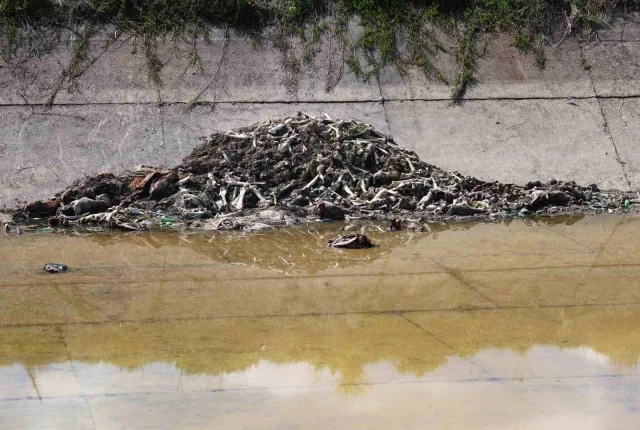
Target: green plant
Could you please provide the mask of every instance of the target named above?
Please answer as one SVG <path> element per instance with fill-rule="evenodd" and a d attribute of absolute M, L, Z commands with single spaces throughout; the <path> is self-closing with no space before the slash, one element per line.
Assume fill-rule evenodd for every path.
<path fill-rule="evenodd" d="M 156 52 L 159 41 L 186 42 L 190 47 L 188 54 L 190 68 L 202 71 L 196 40 L 210 41 L 211 30 L 225 28 L 249 36 L 256 44 L 267 43 L 281 50 L 286 76 L 285 84 L 292 92 L 297 90 L 297 77 L 304 67 L 312 67 L 323 35 L 330 37 L 342 53 L 342 64 L 331 68 L 327 89 L 334 87 L 345 66 L 364 81 L 378 76 L 384 67 L 394 67 L 402 74 L 411 66 L 419 68 L 425 75 L 449 82 L 435 64 L 436 57 L 443 52 L 455 53 L 458 69 L 452 83 L 452 97 L 459 100 L 472 82 L 479 49 L 475 46 L 481 33 L 508 32 L 514 35 L 514 45 L 521 51 L 532 56 L 541 68 L 545 63 L 545 48 L 552 35 L 562 35 L 560 42 L 574 35 L 590 37 L 609 23 L 613 9 L 617 7 L 624 13 L 640 10 L 640 0 L 23 0 L 0 0 L 0 54 L 6 63 L 23 56 L 39 56 L 50 51 L 66 32 L 75 35 L 72 59 L 51 93 L 50 103 L 62 87 L 73 89 L 73 84 L 95 60 L 88 53 L 89 37 L 107 29 L 119 38 L 129 37 L 140 41 L 147 63 L 149 80 L 156 85 L 162 85 L 162 64 Z M 451 51 L 441 39 L 440 34 L 454 35 L 458 45 Z M 349 24 L 355 21 L 359 23 L 361 31 L 353 34 Z"/>

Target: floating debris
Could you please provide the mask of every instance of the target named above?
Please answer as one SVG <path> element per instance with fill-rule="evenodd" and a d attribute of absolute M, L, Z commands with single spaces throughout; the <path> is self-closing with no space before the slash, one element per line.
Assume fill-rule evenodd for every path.
<path fill-rule="evenodd" d="M 370 248 L 374 246 L 368 237 L 362 234 L 352 233 L 331 240 L 327 242 L 327 247 L 340 248 L 359 249 L 366 248 Z"/>
<path fill-rule="evenodd" d="M 43 268 L 43 269 L 49 273 L 60 273 L 65 272 L 69 269 L 68 268 L 65 264 L 55 263 L 46 263 Z"/>
<path fill-rule="evenodd" d="M 498 219 L 534 215 L 570 214 L 619 210 L 636 202 L 628 193 L 602 191 L 594 184 L 583 188 L 574 182 L 530 182 L 524 186 L 484 181 L 455 172 L 445 171 L 420 159 L 414 152 L 400 148 L 391 137 L 380 132 L 370 125 L 351 119 L 332 119 L 326 115 L 317 119 L 300 112 L 296 116 L 276 121 L 268 121 L 232 131 L 214 134 L 185 158 L 180 166 L 172 169 L 142 166 L 118 176 L 107 173 L 84 179 L 51 200 L 30 203 L 19 211 L 19 216 L 48 217 L 51 226 L 66 226 L 72 224 L 98 224 L 106 228 L 137 230 L 152 226 L 199 226 L 207 228 L 261 230 L 267 226 L 286 225 L 307 220 L 391 219 L 411 217 L 426 220 Z M 390 228 L 419 230 L 420 222 L 412 226 L 400 223 Z M 279 213 L 277 217 L 260 217 L 266 211 Z"/>

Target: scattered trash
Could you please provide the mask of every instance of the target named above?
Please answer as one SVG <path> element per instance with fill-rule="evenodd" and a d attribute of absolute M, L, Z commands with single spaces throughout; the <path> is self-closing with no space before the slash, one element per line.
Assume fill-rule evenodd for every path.
<path fill-rule="evenodd" d="M 69 269 L 68 268 L 65 264 L 53 263 L 46 263 L 43 269 L 49 273 L 60 273 L 65 272 Z"/>
<path fill-rule="evenodd" d="M 531 215 L 531 211 L 525 208 L 523 208 L 518 212 L 518 216 L 521 217 L 526 217 Z"/>
<path fill-rule="evenodd" d="M 370 248 L 374 246 L 371 242 L 367 236 L 359 234 L 352 233 L 331 240 L 327 242 L 327 247 L 340 248 L 359 249 L 366 248 Z"/>
<path fill-rule="evenodd" d="M 251 225 L 287 225 L 306 220 L 393 219 L 407 216 L 429 220 L 450 221 L 466 219 L 500 219 L 532 215 L 570 214 L 627 208 L 636 202 L 626 192 L 603 192 L 594 184 L 582 188 L 573 182 L 551 180 L 547 183 L 532 181 L 523 186 L 484 181 L 455 172 L 445 171 L 420 159 L 414 152 L 400 148 L 393 138 L 378 131 L 370 125 L 351 119 L 331 119 L 327 114 L 317 119 L 300 112 L 295 116 L 214 134 L 183 160 L 182 164 L 172 169 L 142 166 L 118 176 L 106 173 L 83 179 L 50 200 L 29 203 L 18 212 L 17 217 L 47 217 L 51 227 L 64 227 L 74 224 L 96 224 L 106 228 L 138 230 L 153 226 L 182 226 L 187 219 L 192 226 L 225 229 L 252 229 Z M 260 216 L 265 209 L 281 214 L 277 220 Z"/>

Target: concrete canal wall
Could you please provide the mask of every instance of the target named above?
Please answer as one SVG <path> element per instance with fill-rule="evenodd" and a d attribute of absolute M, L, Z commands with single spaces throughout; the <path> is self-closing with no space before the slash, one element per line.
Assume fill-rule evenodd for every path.
<path fill-rule="evenodd" d="M 515 183 L 538 179 L 571 179 L 583 184 L 597 183 L 603 188 L 640 189 L 640 73 L 640 23 L 627 22 L 605 31 L 597 41 L 582 43 L 572 40 L 548 49 L 546 69 L 539 69 L 532 58 L 518 53 L 508 36 L 495 37 L 478 63 L 476 84 L 467 93 L 463 104 L 450 103 L 451 88 L 439 80 L 425 78 L 418 70 L 408 70 L 404 76 L 389 67 L 378 78 L 364 84 L 341 66 L 341 54 L 329 40 L 324 41 L 311 69 L 301 71 L 296 91 L 288 91 L 282 82 L 290 78 L 282 68 L 280 53 L 233 35 L 226 42 L 221 33 L 208 45 L 199 46 L 203 72 L 188 68 L 187 46 L 161 45 L 159 52 L 163 64 L 161 87 L 149 82 L 144 52 L 135 43 L 120 40 L 107 46 L 104 39 L 92 40 L 91 57 L 94 63 L 70 88 L 60 89 L 51 108 L 41 107 L 54 87 L 68 85 L 60 78 L 71 56 L 70 43 L 61 43 L 52 54 L 12 65 L 0 64 L 0 208 L 12 207 L 25 200 L 49 197 L 82 176 L 103 171 L 119 171 L 138 165 L 176 165 L 198 142 L 199 137 L 270 118 L 288 116 L 300 110 L 317 115 L 325 112 L 332 117 L 356 117 L 394 136 L 399 143 L 418 152 L 420 156 L 434 164 L 484 179 Z M 455 72 L 455 60 L 451 54 L 441 54 L 436 63 L 449 79 Z M 326 84 L 340 77 L 332 91 L 326 91 Z"/>

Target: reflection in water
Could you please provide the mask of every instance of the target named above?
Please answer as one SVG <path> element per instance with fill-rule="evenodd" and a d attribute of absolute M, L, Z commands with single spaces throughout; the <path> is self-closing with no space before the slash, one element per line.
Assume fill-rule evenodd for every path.
<path fill-rule="evenodd" d="M 190 373 L 172 363 L 164 361 L 149 361 L 145 365 L 127 369 L 123 372 L 120 366 L 106 362 L 89 363 L 80 361 L 53 364 L 30 370 L 22 365 L 1 367 L 0 372 L 3 380 L 13 380 L 14 388 L 29 385 L 43 397 L 71 395 L 62 387 L 53 391 L 51 385 L 61 378 L 61 374 L 73 368 L 74 375 L 84 387 L 66 387 L 74 392 L 80 389 L 90 396 L 112 395 L 127 392 L 144 392 L 153 388 L 172 389 L 182 392 L 212 390 L 279 390 L 286 388 L 338 387 L 338 392 L 352 393 L 356 390 L 364 394 L 371 385 L 391 383 L 419 383 L 440 381 L 473 382 L 495 379 L 485 371 L 492 366 L 499 375 L 499 379 L 517 378 L 528 379 L 538 376 L 551 377 L 600 376 L 613 374 L 630 375 L 637 373 L 637 366 L 621 371 L 606 356 L 586 347 L 560 349 L 548 346 L 535 346 L 523 353 L 500 349 L 488 349 L 477 353 L 468 360 L 452 357 L 440 367 L 422 375 L 408 375 L 397 367 L 396 362 L 384 360 L 369 363 L 361 369 L 360 382 L 346 382 L 341 370 L 314 365 L 305 361 L 292 361 L 280 363 L 263 358 L 242 369 L 232 370 L 216 375 L 204 373 Z M 572 371 L 561 375 L 556 368 L 559 363 Z M 544 375 L 532 375 L 532 362 L 540 364 L 536 370 Z M 12 389 L 2 395 L 7 399 Z"/>
<path fill-rule="evenodd" d="M 302 228 L 261 234 L 150 232 L 141 234 L 39 235 L 0 238 L 0 412 L 11 410 L 9 403 L 42 398 L 42 415 L 59 399 L 82 399 L 90 403 L 92 421 L 107 420 L 103 428 L 122 428 L 126 422 L 106 419 L 133 402 L 173 405 L 168 414 L 176 417 L 185 401 L 201 413 L 212 405 L 187 393 L 225 393 L 222 429 L 246 425 L 246 414 L 272 417 L 279 397 L 327 409 L 319 422 L 283 417 L 277 419 L 317 428 L 404 425 L 400 400 L 434 402 L 438 411 L 459 415 L 438 393 L 452 391 L 457 405 L 472 391 L 479 419 L 466 426 L 437 421 L 433 428 L 533 428 L 539 416 L 512 406 L 521 397 L 535 412 L 554 404 L 538 404 L 540 383 L 553 399 L 558 390 L 578 390 L 576 397 L 604 390 L 590 412 L 600 416 L 624 405 L 630 414 L 638 397 L 636 378 L 640 348 L 640 252 L 640 218 L 588 217 L 580 219 L 433 226 L 433 234 L 389 233 L 372 226 L 361 227 L 380 246 L 371 250 L 336 251 L 323 245 L 341 226 L 330 224 L 317 229 Z M 504 423 L 490 421 L 501 412 L 487 413 L 486 391 L 512 405 Z M 39 269 L 45 261 L 65 262 L 73 270 L 61 276 L 44 275 Z M 584 404 L 568 402 L 566 414 L 583 414 Z M 342 411 L 340 425 L 327 421 L 333 414 L 327 411 Z M 379 410 L 386 411 L 381 423 L 367 421 Z M 179 427 L 210 427 L 181 421 Z M 343 401 L 347 392 L 350 407 L 330 403 Z M 275 419 L 270 428 L 288 427 Z M 83 413 L 55 407 L 81 418 Z M 526 423 L 514 423 L 520 415 L 528 417 Z M 544 428 L 561 428 L 562 420 Z M 352 412 L 360 421 L 348 423 Z M 5 427 L 28 428 L 11 422 Z M 75 428 L 62 423 L 51 428 Z M 173 428 L 157 420 L 157 427 Z M 574 386 L 574 378 L 587 378 Z M 589 378 L 606 378 L 606 384 Z M 467 384 L 461 392 L 455 384 Z"/>
<path fill-rule="evenodd" d="M 364 377 L 364 370 L 368 365 L 382 361 L 393 363 L 399 372 L 421 377 L 445 364 L 450 356 L 472 357 L 485 349 L 498 349 L 523 354 L 537 345 L 554 346 L 560 350 L 587 347 L 595 353 L 607 357 L 613 367 L 624 372 L 634 369 L 640 356 L 640 337 L 636 335 L 640 322 L 640 313 L 637 306 L 619 307 L 597 308 L 541 309 L 405 314 L 406 318 L 427 329 L 431 336 L 396 315 L 371 315 L 259 318 L 222 320 L 74 325 L 62 327 L 24 327 L 0 331 L 0 339 L 4 349 L 0 355 L 0 365 L 8 366 L 18 361 L 30 369 L 70 360 L 88 363 L 106 362 L 124 369 L 134 370 L 156 361 L 168 362 L 189 375 L 204 374 L 216 376 L 245 371 L 263 360 L 274 363 L 305 362 L 318 369 L 327 369 L 338 378 L 338 385 L 350 386 L 368 382 Z"/>
<path fill-rule="evenodd" d="M 389 234 L 388 223 L 372 222 L 347 224 L 343 229 L 338 230 L 335 224 L 324 224 L 273 230 L 257 233 L 217 232 L 207 234 L 186 231 L 181 234 L 170 232 L 155 232 L 145 235 L 132 233 L 126 234 L 83 234 L 103 247 L 123 242 L 132 246 L 144 246 L 154 248 L 187 246 L 192 250 L 214 261 L 243 264 L 280 272 L 315 274 L 322 270 L 339 267 L 343 268 L 355 265 L 361 265 L 366 262 L 386 255 L 395 248 L 416 243 L 427 236 L 432 240 L 437 241 L 443 233 L 469 230 L 476 224 L 467 222 L 454 224 L 436 223 L 429 224 L 431 234 L 411 232 Z M 366 252 L 326 248 L 327 241 L 347 232 L 356 232 L 368 235 L 377 246 Z M 584 217 L 581 215 L 572 217 L 560 217 L 526 220 L 521 223 L 533 226 L 572 225 Z M 497 225 L 508 227 L 514 220 L 506 220 Z"/>
<path fill-rule="evenodd" d="M 109 363 L 74 362 L 50 365 L 33 371 L 32 379 L 22 366 L 0 367 L 0 381 L 12 382 L 9 389 L 0 391 L 0 404 L 9 425 L 2 428 L 98 428 L 103 429 L 136 428 L 285 428 L 289 426 L 314 429 L 335 428 L 424 428 L 425 422 L 431 423 L 430 428 L 579 429 L 632 429 L 637 421 L 638 377 L 635 373 L 617 374 L 607 358 L 586 347 L 561 349 L 537 345 L 523 354 L 497 349 L 485 350 L 468 359 L 452 357 L 441 367 L 420 377 L 410 376 L 398 370 L 393 362 L 380 361 L 366 365 L 361 378 L 367 383 L 353 386 L 340 385 L 341 375 L 305 362 L 277 363 L 262 359 L 243 370 L 218 375 L 192 374 L 165 362 L 150 362 L 141 367 L 125 371 Z M 37 380 L 39 386 L 29 386 Z"/>

